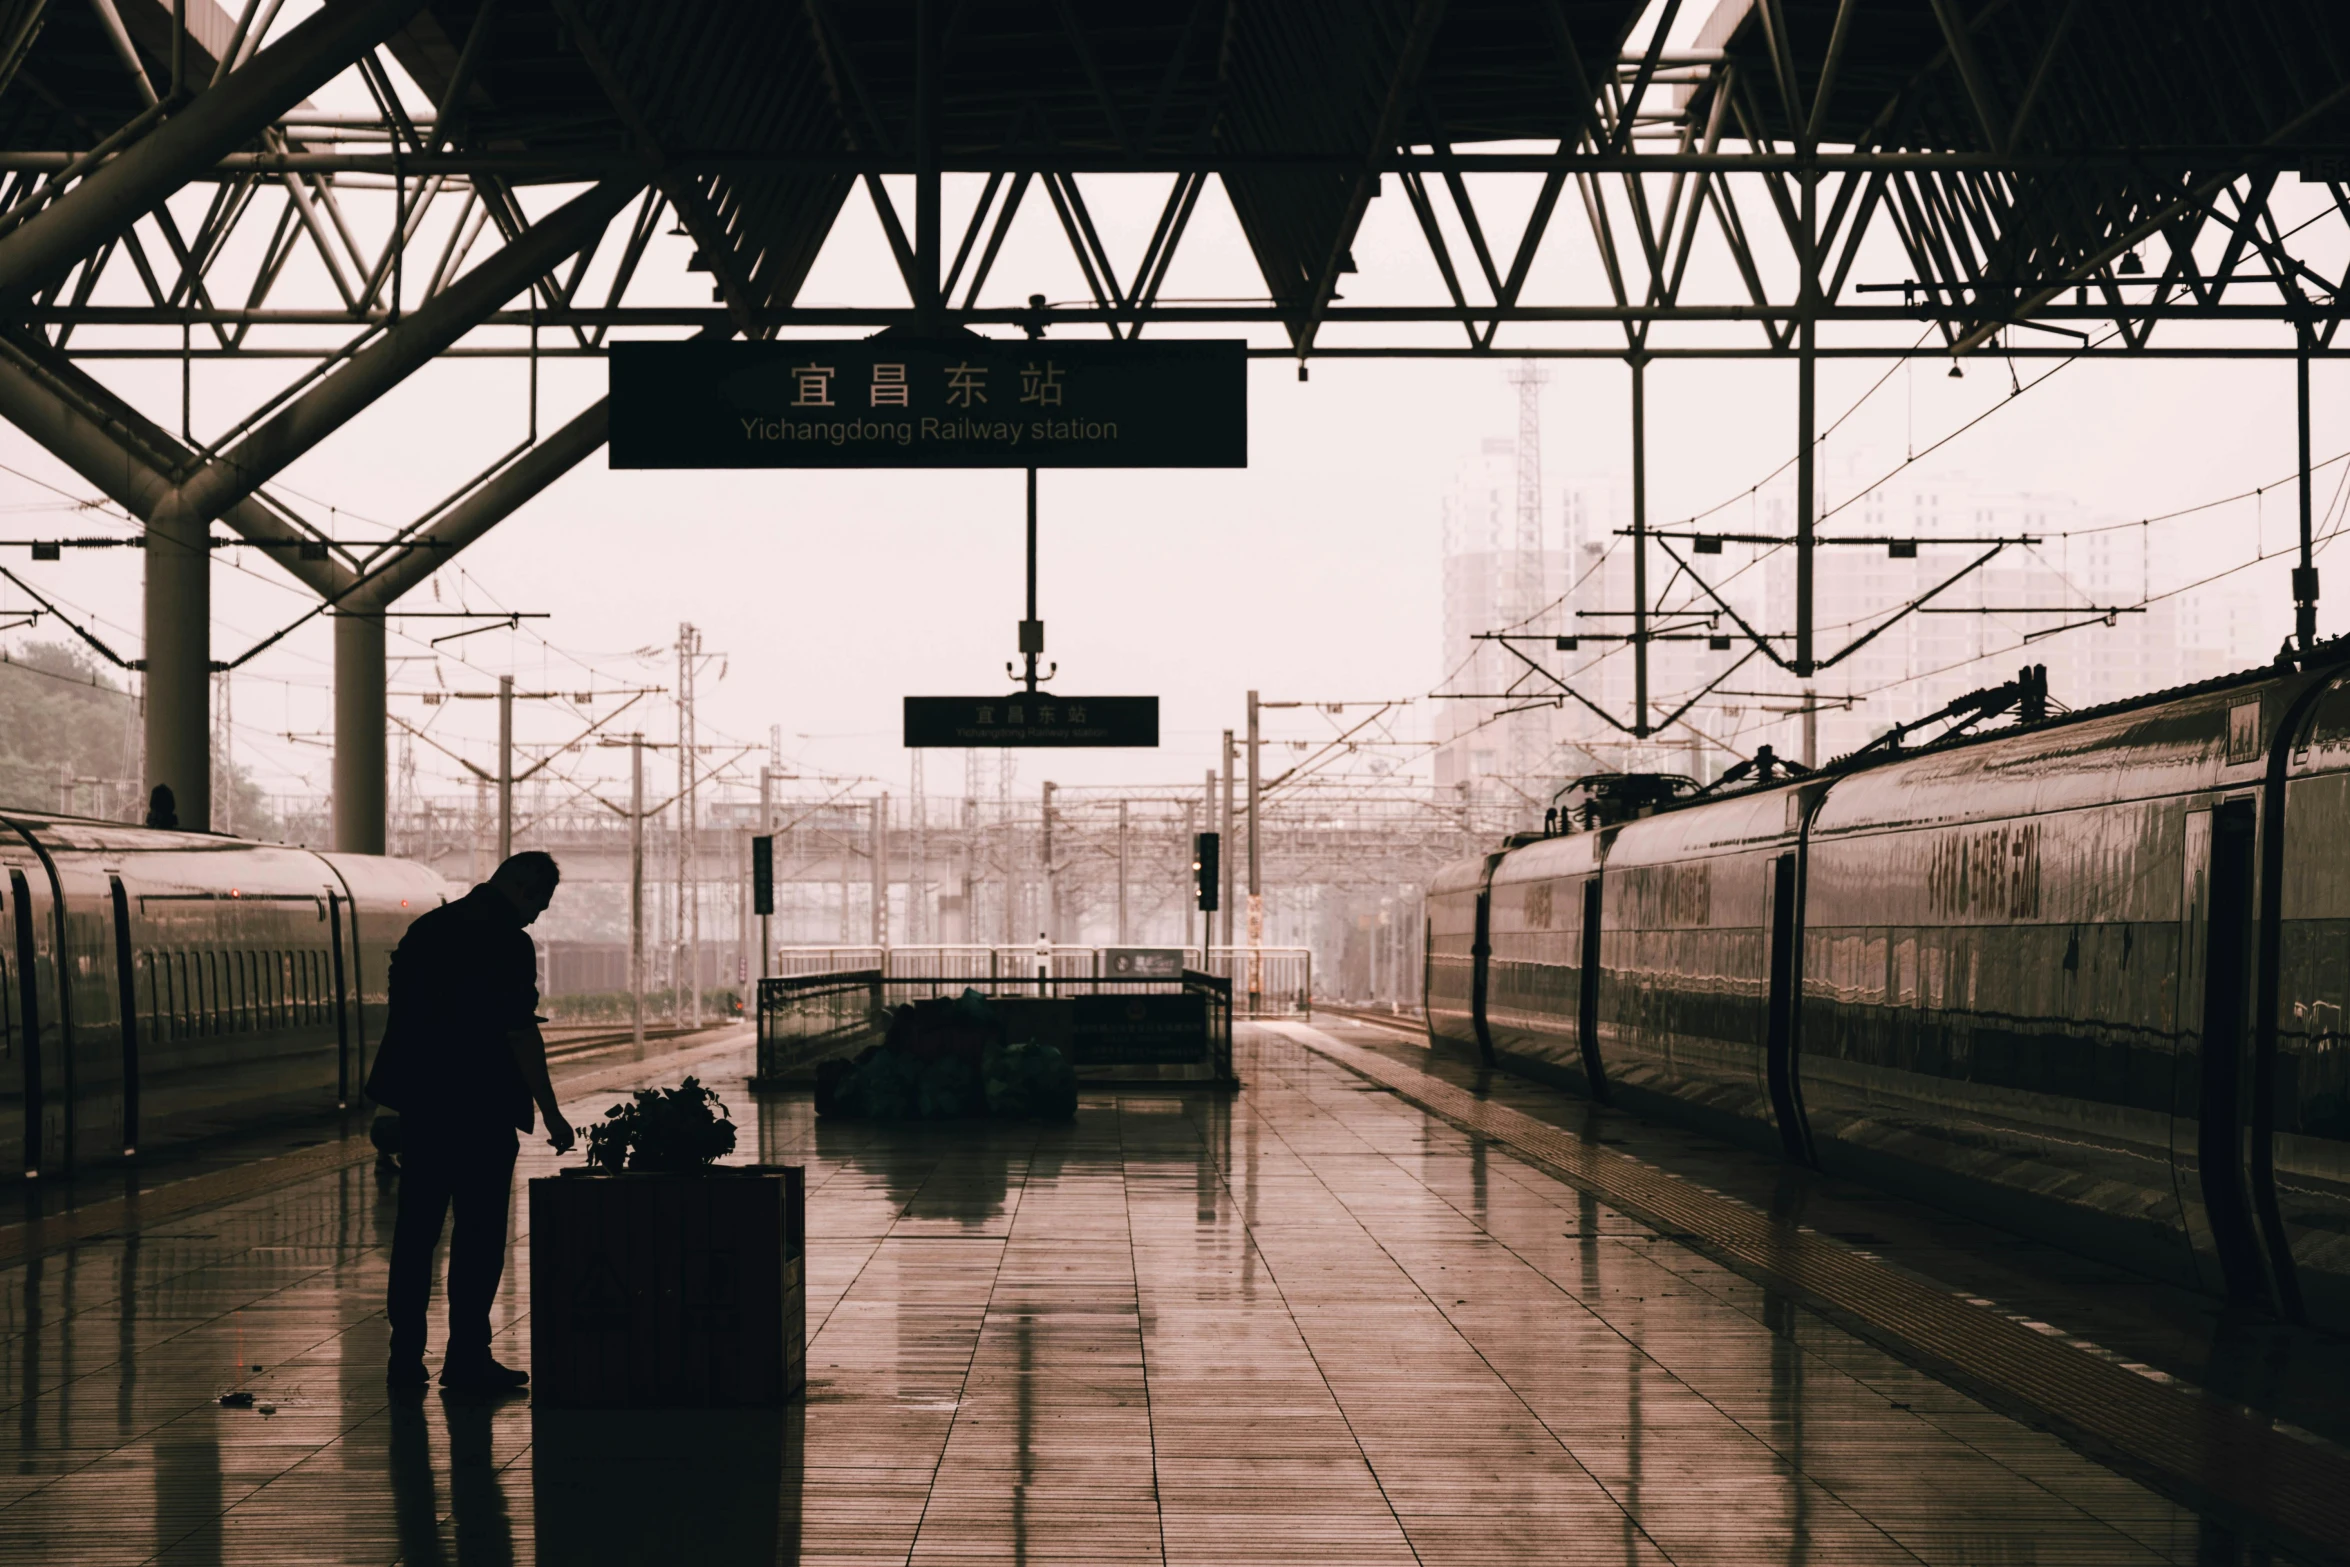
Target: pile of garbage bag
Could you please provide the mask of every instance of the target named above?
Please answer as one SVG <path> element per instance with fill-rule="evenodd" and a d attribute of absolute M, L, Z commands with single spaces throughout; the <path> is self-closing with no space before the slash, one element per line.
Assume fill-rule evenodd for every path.
<path fill-rule="evenodd" d="M 981 1117 L 1068 1121 L 1077 1109 L 1074 1069 L 1058 1049 L 1043 1043 L 1009 1041 L 1002 1017 L 975 989 L 966 989 L 960 997 L 922 1000 L 894 1010 L 883 1042 L 849 1059 L 824 1062 L 817 1069 L 816 1108 L 819 1115 L 838 1119 L 941 1120 Z"/>

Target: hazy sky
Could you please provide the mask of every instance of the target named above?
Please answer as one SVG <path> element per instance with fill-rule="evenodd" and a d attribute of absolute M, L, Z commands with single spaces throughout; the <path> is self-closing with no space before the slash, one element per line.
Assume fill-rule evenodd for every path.
<path fill-rule="evenodd" d="M 898 698 L 1000 687 L 1021 609 L 1019 473 L 610 473 L 598 455 L 453 563 L 410 606 L 522 609 L 552 617 L 428 649 L 453 623 L 421 620 L 396 628 L 393 710 L 485 764 L 495 716 L 487 702 L 429 710 L 402 691 L 489 688 L 510 669 L 527 689 L 670 683 L 679 622 L 692 620 L 723 659 L 703 677 L 704 726 L 762 745 L 772 723 L 796 766 L 906 786 Z M 1481 439 L 1515 433 L 1515 394 L 1496 362 L 1316 361 L 1306 385 L 1289 362 L 1255 362 L 1249 382 L 1251 464 L 1245 471 L 1049 472 L 1042 479 L 1041 610 L 1066 693 L 1158 693 L 1164 700 L 1160 751 L 1026 756 L 1021 783 L 1190 783 L 1213 761 L 1216 730 L 1241 724 L 1245 691 L 1325 703 L 1419 696 L 1438 678 L 1441 495 Z M 2169 510 L 2283 478 L 2295 463 L 2290 363 L 2075 363 L 1931 459 L 1991 487 L 2064 492 L 2115 518 Z M 434 365 L 288 472 L 280 489 L 310 515 L 357 536 L 406 521 L 522 436 L 527 370 L 513 361 Z M 1794 439 L 1792 362 L 1659 363 L 1649 371 L 1651 520 L 1662 524 L 1740 492 L 1786 459 Z M 317 621 L 248 666 L 235 683 L 237 750 L 273 790 L 324 791 L 330 636 Z M 1556 538 L 1560 492 L 1628 468 L 1627 372 L 1619 361 L 1552 363 L 1543 420 L 1547 526 Z M 1930 360 L 1892 375 L 1828 447 L 1898 458 L 2011 396 L 2006 365 L 1991 357 L 1955 381 Z M 1349 300 L 1434 300 L 1441 289 L 1405 200 L 1391 181 L 1357 240 Z M 86 614 L 127 654 L 138 644 L 140 557 L 92 550 L 36 567 L 0 560 Z M 220 552 L 214 656 L 229 657 L 301 612 L 309 598 L 253 552 Z M 856 196 L 802 294 L 804 302 L 899 303 L 904 297 L 868 206 Z M 1212 184 L 1164 292 L 1171 298 L 1261 297 L 1264 286 Z M 124 527 L 71 511 L 39 479 L 80 498 L 89 487 L 3 427 L 0 484 L 17 536 Z M 1048 202 L 1032 193 L 985 297 L 1084 296 Z M 2257 509 L 2274 548 L 2290 534 L 2289 487 L 2182 525 L 2181 553 L 2212 570 L 2250 557 Z M 1527 298 L 1598 302 L 1605 294 L 1579 215 L 1563 205 Z M 278 362 L 195 367 L 197 433 L 219 433 L 295 369 Z M 1101 177 L 1083 181 L 1114 255 L 1130 266 L 1156 217 L 1163 181 Z M 707 278 L 684 271 L 687 241 L 663 237 L 632 300 L 706 303 Z M 177 364 L 92 366 L 166 424 L 179 424 Z M 603 390 L 600 360 L 544 365 L 541 426 L 566 417 Z M 1819 372 L 1823 424 L 1885 374 L 1883 361 L 1828 361 Z M 2350 447 L 2341 371 L 2316 369 L 2316 453 Z M 1473 185 L 1508 244 L 1533 181 L 1495 176 Z M 1690 297 L 1738 297 L 1719 243 L 1700 246 Z M 581 720 L 541 704 L 518 721 L 527 741 L 567 738 Z M 1907 265 L 1881 245 L 1854 272 L 1857 281 L 1900 281 Z M 290 276 L 279 303 L 322 299 L 324 278 L 310 261 Z M 961 791 L 961 753 L 933 753 L 931 792 Z M 2350 572 L 2341 573 L 2321 626 L 2350 629 Z M 557 764 L 571 777 L 614 776 L 611 752 Z M 1284 714 L 1273 734 L 1325 734 L 1324 716 Z M 950 234 L 978 185 L 950 182 Z M 457 769 L 420 749 L 427 788 Z M 2269 594 L 2279 635 L 2291 621 L 2281 582 Z M 121 270 L 109 290 L 129 301 L 136 279 Z M 2027 382 L 2054 362 L 2021 362 Z M 2278 341 L 2242 328 L 2231 341 Z"/>

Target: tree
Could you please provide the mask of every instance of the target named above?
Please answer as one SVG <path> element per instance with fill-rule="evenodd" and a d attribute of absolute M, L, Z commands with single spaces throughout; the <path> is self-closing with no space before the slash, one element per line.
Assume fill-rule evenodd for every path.
<path fill-rule="evenodd" d="M 0 805 L 43 811 L 59 810 L 129 821 L 143 820 L 148 790 L 139 776 L 141 724 L 137 696 L 100 669 L 87 652 L 69 643 L 43 642 L 0 652 Z M 241 835 L 272 836 L 278 828 L 266 796 L 245 768 L 234 767 L 225 783 L 216 776 L 216 790 L 233 790 L 233 817 Z"/>

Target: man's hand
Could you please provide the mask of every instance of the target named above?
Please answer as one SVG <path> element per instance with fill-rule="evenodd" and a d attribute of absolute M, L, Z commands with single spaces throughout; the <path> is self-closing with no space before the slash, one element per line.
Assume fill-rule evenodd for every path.
<path fill-rule="evenodd" d="M 551 1146 L 559 1156 L 568 1153 L 574 1145 L 575 1137 L 574 1129 L 559 1112 L 549 1111 L 546 1117 L 546 1128 Z"/>

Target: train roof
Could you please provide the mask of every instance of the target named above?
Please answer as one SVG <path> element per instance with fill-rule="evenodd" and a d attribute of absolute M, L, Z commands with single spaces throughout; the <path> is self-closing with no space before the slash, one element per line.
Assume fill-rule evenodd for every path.
<path fill-rule="evenodd" d="M 2288 648 L 2272 663 L 2114 701 L 1985 729 L 1970 728 L 1908 745 L 1873 744 L 1831 760 L 1810 773 L 1759 778 L 1728 789 L 1715 788 L 1661 804 L 1633 821 L 1648 821 L 1735 802 L 1758 802 L 1793 791 L 1832 786 L 1902 764 L 1972 751 L 2029 736 L 2052 735 L 2120 717 L 2151 713 L 2202 697 L 2262 688 L 2293 679 L 2321 680 L 2331 675 L 2350 674 L 2350 634 L 2295 654 Z M 1537 855 L 1542 865 L 1527 859 L 1526 874 L 1535 874 L 1560 852 L 1548 846 L 1596 836 L 1592 829 L 1547 836 L 1527 836 L 1506 847 L 1510 862 Z M 2181 752 L 2207 748 L 2211 736 L 2198 732 L 2171 737 Z M 1484 854 L 1459 865 L 1460 876 L 1482 882 Z M 1430 891 L 1455 890 L 1446 877 L 1456 869 L 1449 866 L 1432 880 Z M 1516 879 L 1514 865 L 1494 872 L 1496 879 Z M 1767 834 L 1765 819 L 1756 815 L 1749 826 Z M 2263 713 L 2264 724 L 2277 721 L 2282 715 L 2270 709 Z M 2264 758 L 2271 737 L 2264 728 L 2262 750 Z M 2186 766 L 2194 765 L 2185 754 L 2174 759 Z"/>
<path fill-rule="evenodd" d="M 2116 716 L 2150 711 L 2201 696 L 2251 688 L 2302 675 L 2318 679 L 2329 673 L 2350 673 L 2350 634 L 2322 643 L 2305 654 L 2279 658 L 2277 662 L 2093 706 L 2056 712 L 2035 720 L 1938 736 L 1920 743 L 1880 748 L 1866 747 L 1833 759 L 1793 783 L 1831 782 L 1902 762 L 1985 746 L 2027 735 L 2044 734 Z M 1789 779 L 1776 778 L 1725 791 L 1701 794 L 1658 807 L 1658 815 L 1788 787 Z"/>

